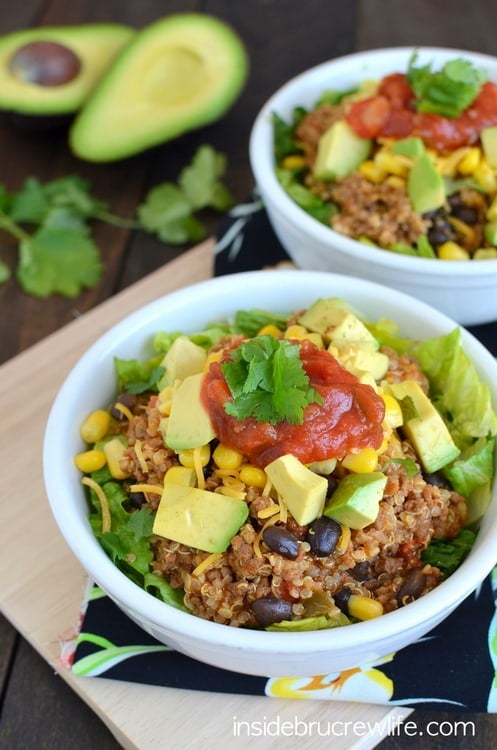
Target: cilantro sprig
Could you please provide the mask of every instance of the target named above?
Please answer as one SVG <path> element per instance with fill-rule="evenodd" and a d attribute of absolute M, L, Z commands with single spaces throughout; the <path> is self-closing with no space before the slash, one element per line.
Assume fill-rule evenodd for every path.
<path fill-rule="evenodd" d="M 0 228 L 17 242 L 18 260 L 15 275 L 22 289 L 28 294 L 41 298 L 56 294 L 75 298 L 83 289 L 93 287 L 98 283 L 104 270 L 100 251 L 92 236 L 92 222 L 100 222 L 154 234 L 161 240 L 170 244 L 179 244 L 198 241 L 206 236 L 206 230 L 195 214 L 208 207 L 218 211 L 226 211 L 234 202 L 230 192 L 221 180 L 226 170 L 225 157 L 206 144 L 197 150 L 190 164 L 181 171 L 177 184 L 165 182 L 151 189 L 136 210 L 136 215 L 130 218 L 118 216 L 111 211 L 106 203 L 91 194 L 89 183 L 80 177 L 72 175 L 43 183 L 35 177 L 28 177 L 19 191 L 11 195 L 0 183 Z M 13 275 L 10 266 L 0 260 L 0 284 L 6 281 Z"/>
<path fill-rule="evenodd" d="M 436 114 L 449 118 L 457 117 L 474 101 L 487 77 L 485 71 L 476 67 L 468 60 L 461 58 L 448 61 L 439 71 L 433 72 L 430 64 L 417 67 L 415 65 L 418 55 L 416 50 L 409 61 L 407 77 L 416 98 L 415 104 L 417 111 Z"/>
<path fill-rule="evenodd" d="M 299 424 L 303 422 L 304 410 L 311 403 L 322 403 L 322 397 L 310 384 L 310 380 L 302 365 L 299 345 L 287 340 L 276 338 L 270 335 L 260 335 L 243 343 L 232 352 L 230 361 L 224 363 L 221 368 L 231 393 L 233 400 L 226 403 L 225 409 L 228 414 L 242 420 L 252 416 L 257 421 L 275 424 L 285 420 L 290 424 Z"/>

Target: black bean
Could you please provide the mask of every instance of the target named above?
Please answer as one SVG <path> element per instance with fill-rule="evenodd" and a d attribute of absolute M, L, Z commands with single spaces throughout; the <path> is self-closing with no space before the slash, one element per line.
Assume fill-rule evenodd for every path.
<path fill-rule="evenodd" d="M 429 474 L 425 473 L 424 472 L 423 477 L 428 484 L 444 489 L 451 489 L 451 486 L 447 479 L 441 474 L 442 473 L 437 472 Z"/>
<path fill-rule="evenodd" d="M 267 527 L 264 531 L 262 537 L 264 541 L 270 549 L 289 559 L 296 559 L 299 551 L 299 541 L 295 535 L 284 527 L 275 525 Z"/>
<path fill-rule="evenodd" d="M 337 488 L 339 481 L 334 475 L 331 474 L 326 477 L 328 483 L 327 494 L 327 498 L 331 497 L 331 496 Z"/>
<path fill-rule="evenodd" d="M 292 613 L 292 606 L 291 602 L 272 596 L 267 596 L 259 599 L 253 602 L 251 606 L 252 613 L 257 621 L 263 628 L 275 623 L 291 619 Z"/>
<path fill-rule="evenodd" d="M 479 218 L 478 212 L 476 208 L 470 206 L 462 205 L 453 208 L 452 213 L 453 216 L 463 222 L 469 225 L 473 225 L 477 223 Z"/>
<path fill-rule="evenodd" d="M 119 403 L 131 410 L 133 410 L 136 405 L 137 399 L 136 395 L 126 392 L 122 392 L 117 398 L 115 403 Z M 120 420 L 124 419 L 124 414 L 113 406 L 110 411 L 111 414 L 115 419 Z"/>
<path fill-rule="evenodd" d="M 318 518 L 310 524 L 306 537 L 306 539 L 310 546 L 313 553 L 318 557 L 324 557 L 332 554 L 340 538 L 342 531 L 340 524 L 336 520 L 323 516 Z"/>
<path fill-rule="evenodd" d="M 454 233 L 448 225 L 447 227 L 434 227 L 428 230 L 427 236 L 429 241 L 432 246 L 436 247 L 454 239 Z"/>
<path fill-rule="evenodd" d="M 131 507 L 136 508 L 141 508 L 146 502 L 145 494 L 142 492 L 130 492 L 129 495 L 129 503 Z"/>
<path fill-rule="evenodd" d="M 371 568 L 369 562 L 365 561 L 356 563 L 356 565 L 348 571 L 352 577 L 356 580 L 360 582 L 366 581 L 370 577 L 371 573 Z"/>
<path fill-rule="evenodd" d="M 408 572 L 404 581 L 397 594 L 397 601 L 400 607 L 418 598 L 422 594 L 426 584 L 426 575 L 423 573 L 421 568 L 412 568 Z"/>
<path fill-rule="evenodd" d="M 333 598 L 336 605 L 344 614 L 348 615 L 348 602 L 352 593 L 350 589 L 345 587 L 333 595 Z"/>

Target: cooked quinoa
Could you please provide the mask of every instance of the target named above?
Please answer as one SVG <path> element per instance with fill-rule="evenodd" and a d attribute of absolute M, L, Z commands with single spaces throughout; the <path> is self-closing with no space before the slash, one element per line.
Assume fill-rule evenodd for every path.
<path fill-rule="evenodd" d="M 273 596 L 291 602 L 292 616 L 299 618 L 315 612 L 325 612 L 331 617 L 339 611 L 334 601 L 336 593 L 343 590 L 378 600 L 387 613 L 432 590 L 441 580 L 440 570 L 422 562 L 419 556 L 433 538 L 454 538 L 464 526 L 466 519 L 466 501 L 437 478 L 424 476 L 411 446 L 406 441 L 393 440 L 386 451 L 380 455 L 379 469 L 387 475 L 387 483 L 376 521 L 364 529 L 345 532 L 334 552 L 326 557 L 316 557 L 306 540 L 308 528 L 297 524 L 291 516 L 282 521 L 279 514 L 273 517 L 277 525 L 290 531 L 300 542 L 297 559 L 288 559 L 269 548 L 260 537 L 268 517 L 260 517 L 269 506 L 275 506 L 275 499 L 265 495 L 256 487 L 244 486 L 250 517 L 233 539 L 227 551 L 213 558 L 207 553 L 158 536 L 151 538 L 153 553 L 152 570 L 175 588 L 184 590 L 184 603 L 193 614 L 212 621 L 233 626 L 254 627 L 258 625 L 251 608 L 253 602 L 263 597 Z M 164 446 L 160 425 L 161 415 L 155 399 L 137 399 L 130 403 L 133 414 L 131 421 L 123 419 L 116 428 L 126 435 L 129 447 L 121 461 L 122 470 L 128 475 L 127 484 L 162 484 L 167 469 L 179 464 L 177 454 Z M 408 378 L 417 381 L 427 391 L 427 380 L 415 359 L 408 355 L 400 355 L 384 346 L 382 351 L 388 354 L 390 364 L 385 379 L 391 383 Z M 212 460 L 204 470 L 206 489 L 213 490 L 224 482 Z M 145 492 L 136 502 L 141 507 L 158 508 L 159 495 Z M 416 472 L 412 477 L 404 464 L 394 460 L 408 458 L 416 464 Z M 334 487 L 344 469 L 338 469 L 328 477 L 330 489 Z M 210 556 L 213 562 L 197 574 L 196 570 Z M 240 487 L 239 472 L 234 471 L 232 480 Z"/>

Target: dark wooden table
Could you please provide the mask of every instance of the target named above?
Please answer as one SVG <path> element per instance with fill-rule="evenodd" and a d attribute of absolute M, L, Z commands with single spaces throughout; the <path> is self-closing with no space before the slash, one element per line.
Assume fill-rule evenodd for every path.
<path fill-rule="evenodd" d="M 138 28 L 171 12 L 202 11 L 230 22 L 243 38 L 251 58 L 250 79 L 240 99 L 222 121 L 133 158 L 110 165 L 93 165 L 76 160 L 67 149 L 65 131 L 27 133 L 0 127 L 0 182 L 13 192 L 32 174 L 43 181 L 74 173 L 89 179 L 94 193 L 108 202 L 116 213 L 130 216 L 148 188 L 164 180 L 174 180 L 200 144 L 209 143 L 227 155 L 229 166 L 226 179 L 238 200 L 246 198 L 253 182 L 247 156 L 248 136 L 256 112 L 272 91 L 290 77 L 312 65 L 355 50 L 398 45 L 430 45 L 460 47 L 493 54 L 496 50 L 494 0 L 450 0 L 411 0 L 408 4 L 397 0 L 249 0 L 210 0 L 202 3 L 191 0 L 72 0 L 71 4 L 63 0 L 0 0 L 0 35 L 24 27 L 106 21 L 124 22 Z M 11 626 L 0 615 L 0 746 L 1 750 L 60 749 L 80 750 L 97 746 L 104 750 L 119 747 L 107 729 Z M 186 250 L 164 244 L 142 233 L 101 225 L 93 230 L 106 266 L 101 284 L 72 300 L 56 296 L 43 301 L 23 294 L 13 279 L 0 288 L 0 362 L 5 361 Z M 406 733 L 381 741 L 382 749 L 460 747 L 485 750 L 494 746 L 497 721 L 492 715 L 459 715 L 414 711 L 419 735 L 410 738 Z M 455 721 L 475 723 L 459 733 L 445 729 L 445 737 L 427 736 L 428 721 Z M 13 267 L 18 253 L 4 233 L 0 237 L 0 256 Z M 208 229 L 214 234 L 219 216 L 205 215 Z"/>

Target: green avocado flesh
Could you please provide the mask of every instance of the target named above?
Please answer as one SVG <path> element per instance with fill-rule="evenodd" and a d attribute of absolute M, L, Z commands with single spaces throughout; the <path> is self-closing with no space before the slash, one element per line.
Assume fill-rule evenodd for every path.
<path fill-rule="evenodd" d="M 124 25 L 108 23 L 110 24 L 90 24 L 70 27 L 66 26 L 35 28 L 10 33 L 0 38 L 0 111 L 30 116 L 68 115 L 76 112 L 83 104 L 117 55 L 135 34 L 134 30 Z M 14 64 L 16 54 L 27 45 L 48 42 L 65 48 L 79 60 L 79 70 L 73 78 L 61 85 L 43 85 L 23 77 Z"/>
<path fill-rule="evenodd" d="M 77 156 L 88 161 L 103 162 L 125 158 L 219 119 L 236 100 L 244 84 L 249 70 L 245 47 L 237 35 L 224 23 L 210 16 L 192 13 L 169 16 L 154 23 L 139 32 L 94 91 L 84 108 L 73 123 L 69 136 L 70 146 Z"/>

